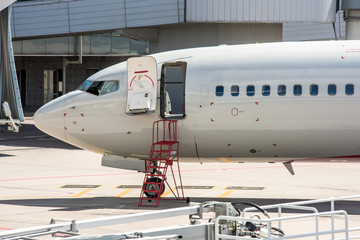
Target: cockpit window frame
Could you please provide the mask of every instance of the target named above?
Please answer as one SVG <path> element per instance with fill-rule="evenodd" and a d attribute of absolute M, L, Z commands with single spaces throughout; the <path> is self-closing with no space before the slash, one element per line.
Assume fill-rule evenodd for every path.
<path fill-rule="evenodd" d="M 118 80 L 106 80 L 101 90 L 100 95 L 104 95 L 115 92 L 118 90 L 119 90 L 119 86 L 120 84 Z M 110 86 L 110 90 L 106 92 L 107 86 L 110 83 L 115 83 L 113 82 L 117 83 L 116 86 Z"/>

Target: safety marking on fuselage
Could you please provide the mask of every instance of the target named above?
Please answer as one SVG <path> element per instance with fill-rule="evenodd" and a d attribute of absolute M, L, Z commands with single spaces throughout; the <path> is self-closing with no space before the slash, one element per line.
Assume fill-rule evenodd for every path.
<path fill-rule="evenodd" d="M 211 189 L 215 188 L 215 186 L 183 186 L 183 189 Z M 180 187 L 182 186 L 178 186 L 178 189 L 182 188 Z"/>
<path fill-rule="evenodd" d="M 222 157 L 223 158 L 219 158 L 222 162 L 229 163 L 233 163 L 231 161 L 226 158 Z"/>
<path fill-rule="evenodd" d="M 117 187 L 115 188 L 142 188 L 142 185 L 121 185 Z"/>
<path fill-rule="evenodd" d="M 227 196 L 233 192 L 235 192 L 233 190 L 229 190 L 225 192 L 219 196 L 217 197 L 219 198 L 223 198 Z"/>
<path fill-rule="evenodd" d="M 131 188 L 130 188 L 124 191 L 119 194 L 115 195 L 115 197 L 122 197 L 132 191 L 134 190 Z"/>
<path fill-rule="evenodd" d="M 100 187 L 102 185 L 64 185 L 59 188 L 85 188 L 90 189 L 88 188 L 92 189 Z"/>
<path fill-rule="evenodd" d="M 264 187 L 253 187 L 237 186 L 229 186 L 224 189 L 226 190 L 263 190 L 266 188 Z"/>

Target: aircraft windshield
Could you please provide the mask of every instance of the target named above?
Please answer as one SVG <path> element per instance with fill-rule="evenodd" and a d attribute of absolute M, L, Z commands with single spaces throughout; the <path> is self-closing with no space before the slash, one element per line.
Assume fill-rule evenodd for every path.
<path fill-rule="evenodd" d="M 94 81 L 86 80 L 76 89 L 82 91 L 97 95 L 103 94 L 102 95 L 113 92 L 117 91 L 119 88 L 119 82 L 118 80 L 100 81 Z"/>
<path fill-rule="evenodd" d="M 78 90 L 85 91 L 90 87 L 93 82 L 94 81 L 86 80 L 76 89 Z"/>
<path fill-rule="evenodd" d="M 93 82 L 92 82 L 91 86 L 87 88 L 86 92 L 93 94 L 98 96 L 101 92 L 101 90 L 104 84 L 104 81 L 95 81 Z"/>

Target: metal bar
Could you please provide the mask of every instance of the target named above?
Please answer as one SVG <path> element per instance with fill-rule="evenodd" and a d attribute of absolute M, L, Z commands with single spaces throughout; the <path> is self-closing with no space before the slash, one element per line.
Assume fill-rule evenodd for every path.
<path fill-rule="evenodd" d="M 271 239 L 271 231 L 272 225 L 271 227 L 271 223 L 270 221 L 267 225 L 267 229 L 268 231 L 267 235 L 268 239 Z"/>
<path fill-rule="evenodd" d="M 9 6 L 8 9 L 8 40 L 7 38 L 8 44 L 8 49 L 4 50 L 4 51 L 8 50 L 9 54 L 9 61 L 11 74 L 14 94 L 15 99 L 15 103 L 17 107 L 17 115 L 19 119 L 17 119 L 21 122 L 23 122 L 25 118 L 24 117 L 23 108 L 22 106 L 19 85 L 16 72 L 15 62 L 13 48 L 11 32 L 11 14 L 13 13 L 12 8 L 12 6 Z"/>
<path fill-rule="evenodd" d="M 347 236 L 346 238 L 340 239 L 336 239 L 339 240 L 343 240 L 356 239 L 360 239 L 360 236 L 353 236 L 351 237 Z M 348 229 L 348 232 L 353 232 L 360 231 L 360 227 L 356 228 L 352 228 Z"/>
<path fill-rule="evenodd" d="M 288 205 L 284 205 L 280 204 L 278 207 L 278 209 L 280 208 L 284 208 L 291 209 L 307 211 L 311 211 L 315 213 L 318 213 L 318 210 L 315 208 L 314 207 L 300 206 L 294 205 L 296 206 Z M 244 215 L 248 212 L 248 208 L 247 208 L 243 210 L 241 216 L 244 217 L 246 216 Z M 279 223 L 279 226 L 281 226 L 281 223 Z M 261 207 L 261 208 L 265 209 L 262 207 Z M 280 216 L 279 218 L 281 219 Z M 258 210 L 257 208 L 256 210 Z M 281 217 L 281 214 L 280 215 Z"/>
<path fill-rule="evenodd" d="M 316 228 L 315 226 L 316 230 L 316 233 L 318 234 L 319 232 L 319 216 L 314 217 L 316 218 L 315 222 L 316 220 Z M 316 235 L 316 239 L 319 240 L 319 235 L 318 235 Z"/>
<path fill-rule="evenodd" d="M 334 216 L 333 214 L 331 217 L 331 230 L 333 231 L 335 227 L 335 223 Z M 331 209 L 329 210 L 334 211 L 335 209 L 335 204 L 334 200 L 332 200 L 330 201 L 331 207 Z M 336 239 L 335 238 L 335 234 L 333 232 L 332 236 L 332 240 Z"/>
<path fill-rule="evenodd" d="M 180 238 L 180 236 L 178 235 L 166 235 L 162 236 L 148 237 L 135 238 L 138 240 L 150 240 L 165 239 L 173 239 Z"/>
<path fill-rule="evenodd" d="M 353 196 L 342 197 L 336 198 L 329 198 L 316 200 L 298 201 L 300 202 L 285 203 L 269 205 L 261 206 L 261 208 L 266 210 L 267 209 L 278 208 L 278 206 L 285 206 L 294 205 L 292 206 L 305 205 L 330 202 L 333 201 L 331 200 L 336 201 L 345 200 L 359 198 L 360 200 L 360 195 L 355 195 Z M 243 211 L 243 213 L 249 211 L 256 211 L 258 210 L 254 207 L 248 207 L 250 208 L 245 208 Z"/>
<path fill-rule="evenodd" d="M 324 231 L 317 233 L 309 233 L 293 235 L 287 235 L 287 236 L 271 238 L 271 236 L 266 239 L 292 239 L 310 237 L 315 236 L 328 235 L 334 233 L 342 233 L 346 230 L 344 229 L 338 229 L 340 230 L 328 231 Z M 215 234 L 215 240 L 222 239 L 227 239 L 240 240 L 238 239 L 248 240 L 255 239 L 250 237 L 245 237 L 230 235 L 221 234 L 217 234 L 216 236 Z M 348 238 L 346 238 L 346 240 L 350 239 Z"/>
<path fill-rule="evenodd" d="M 156 212 L 134 213 L 136 214 L 118 216 L 103 218 L 89 219 L 91 220 L 84 220 L 76 222 L 76 228 L 81 229 L 111 225 L 133 222 L 134 221 L 140 221 L 163 218 L 166 217 L 171 217 L 183 215 L 196 215 L 200 213 L 201 205 L 196 206 L 184 207 L 172 209 L 160 210 Z M 52 224 L 40 226 L 6 231 L 0 232 L 0 239 L 7 239 L 16 237 L 48 232 L 51 231 L 71 231 L 72 222 L 66 223 Z"/>
<path fill-rule="evenodd" d="M 324 216 L 329 215 L 333 217 L 333 215 L 343 215 L 345 220 L 345 228 L 336 230 L 318 232 L 295 235 L 291 235 L 275 238 L 278 239 L 290 239 L 304 237 L 325 235 L 339 233 L 345 233 L 348 238 L 348 215 L 346 211 L 342 210 L 337 211 L 323 212 L 319 213 L 315 213 L 304 215 L 298 215 L 294 216 L 282 217 L 281 219 L 282 221 L 287 220 L 301 219 L 315 217 Z M 243 238 L 236 236 L 223 235 L 218 233 L 219 224 L 220 220 L 241 221 L 248 221 L 255 222 L 266 223 L 268 227 L 271 226 L 271 222 L 279 221 L 281 218 L 266 219 L 245 218 L 241 217 L 225 216 L 218 216 L 215 221 L 215 240 L 220 239 L 251 239 L 249 238 Z"/>

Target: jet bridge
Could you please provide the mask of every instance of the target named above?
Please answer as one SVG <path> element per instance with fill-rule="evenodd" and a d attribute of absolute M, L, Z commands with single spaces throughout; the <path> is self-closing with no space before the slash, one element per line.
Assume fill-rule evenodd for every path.
<path fill-rule="evenodd" d="M 10 13 L 11 11 L 8 6 L 14 2 L 10 0 L 4 0 L 0 6 L 0 99 L 2 111 L 0 111 L 0 125 L 7 125 L 7 130 L 17 132 L 20 122 L 24 121 L 24 117 L 21 102 L 16 72 L 11 39 L 10 22 Z M 3 10 L 1 7 L 5 7 Z"/>
<path fill-rule="evenodd" d="M 250 203 L 209 202 L 201 203 L 190 203 L 190 206 L 149 212 L 78 221 L 74 220 L 51 220 L 51 224 L 42 226 L 0 232 L 0 240 L 21 239 L 38 239 L 38 237 L 50 234 L 54 237 L 65 237 L 69 240 L 75 239 L 80 240 L 110 240 L 131 239 L 135 238 L 139 240 L 170 239 L 214 240 L 227 239 L 232 240 L 251 239 L 309 239 L 319 239 L 323 237 L 327 239 L 360 239 L 360 227 L 350 227 L 349 221 L 350 217 L 345 210 L 335 210 L 337 201 L 360 199 L 360 195 L 346 197 L 304 201 L 262 206 Z M 189 215 L 189 225 L 174 226 L 131 232 L 92 236 L 80 235 L 80 229 L 127 223 L 135 223 L 149 219 L 156 223 L 155 219 L 174 217 L 182 215 Z M 318 203 L 328 204 L 329 209 L 321 211 L 314 207 Z M 251 205 L 241 210 L 236 206 L 240 205 Z M 283 213 L 287 210 L 292 212 Z"/>

